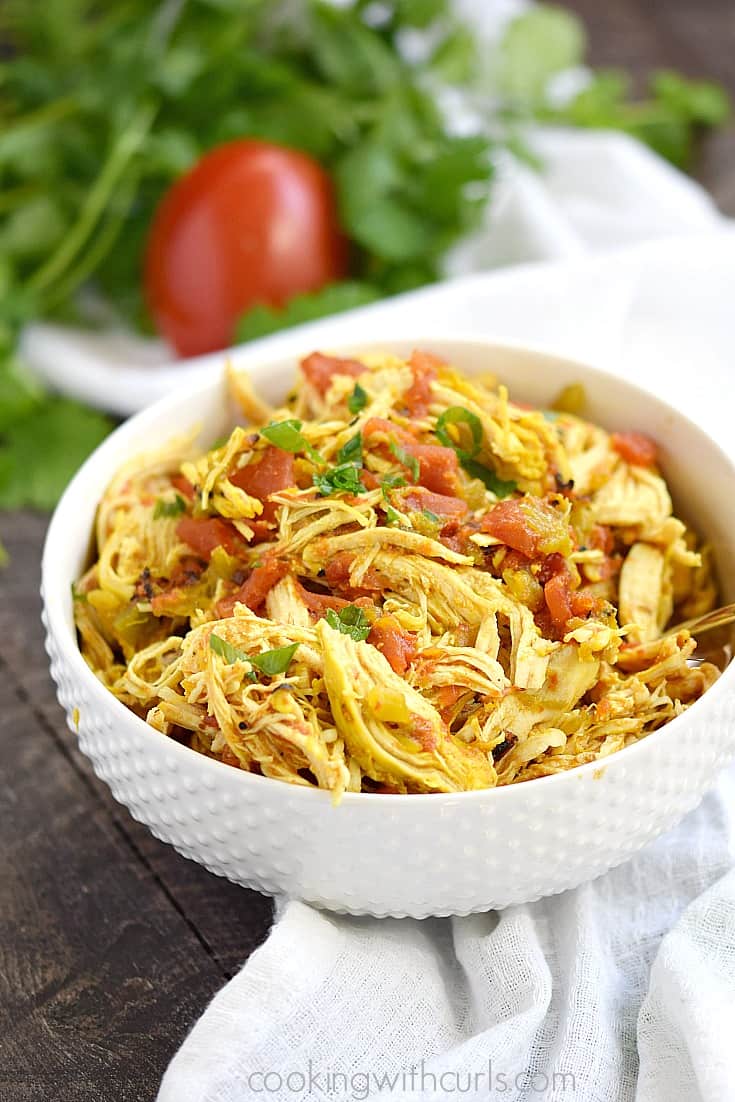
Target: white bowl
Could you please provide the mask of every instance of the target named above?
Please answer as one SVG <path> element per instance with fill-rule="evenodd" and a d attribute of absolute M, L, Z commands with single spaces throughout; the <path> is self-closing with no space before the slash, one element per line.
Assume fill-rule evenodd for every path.
<path fill-rule="evenodd" d="M 735 664 L 687 712 L 634 745 L 598 763 L 508 787 L 457 794 L 403 795 L 348 794 L 333 808 L 329 794 L 246 773 L 200 755 L 146 725 L 112 696 L 92 674 L 77 649 L 70 586 L 86 565 L 96 505 L 114 472 L 126 458 L 194 425 L 201 425 L 203 444 L 219 437 L 233 417 L 222 376 L 157 402 L 115 431 L 82 467 L 63 496 L 49 527 L 42 567 L 47 647 L 60 701 L 82 749 L 118 800 L 159 838 L 219 875 L 270 894 L 283 892 L 340 912 L 419 917 L 466 913 L 528 901 L 570 888 L 620 863 L 695 807 L 721 767 L 735 754 Z M 704 432 L 657 398 L 608 374 L 528 349 L 444 337 L 374 343 L 369 347 L 407 355 L 414 346 L 432 349 L 469 374 L 489 369 L 509 384 L 515 397 L 543 407 L 568 382 L 582 382 L 588 395 L 587 416 L 607 427 L 645 431 L 661 444 L 662 465 L 680 515 L 696 524 L 714 546 L 724 599 L 735 601 L 735 468 Z M 294 379 L 295 363 L 291 360 L 265 363 L 251 372 L 257 387 L 270 401 L 279 402 Z"/>

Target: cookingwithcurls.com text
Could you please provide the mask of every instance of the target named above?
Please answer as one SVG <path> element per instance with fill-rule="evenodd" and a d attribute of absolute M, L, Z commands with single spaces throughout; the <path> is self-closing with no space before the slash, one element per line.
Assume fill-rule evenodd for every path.
<path fill-rule="evenodd" d="M 378 1094 L 404 1099 L 434 1095 L 443 1099 L 468 1097 L 486 1099 L 512 1097 L 522 1092 L 538 1096 L 540 1100 L 567 1094 L 571 1097 L 576 1091 L 575 1075 L 571 1072 L 558 1070 L 509 1072 L 498 1068 L 490 1061 L 482 1068 L 475 1070 L 455 1070 L 433 1071 L 422 1061 L 413 1067 L 392 1072 L 371 1070 L 343 1072 L 320 1067 L 309 1060 L 305 1069 L 296 1068 L 286 1071 L 258 1070 L 248 1073 L 247 1084 L 252 1097 L 265 1096 L 324 1099 L 329 1098 L 363 1102 Z"/>

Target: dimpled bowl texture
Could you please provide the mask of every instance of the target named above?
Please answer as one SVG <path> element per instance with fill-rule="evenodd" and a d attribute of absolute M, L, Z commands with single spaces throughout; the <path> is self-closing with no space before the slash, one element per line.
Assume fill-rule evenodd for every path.
<path fill-rule="evenodd" d="M 200 755 L 149 727 L 109 693 L 87 667 L 78 650 L 73 623 L 71 584 L 87 565 L 96 506 L 114 472 L 126 460 L 198 425 L 203 446 L 220 437 L 235 419 L 222 375 L 168 397 L 134 417 L 110 436 L 77 473 L 56 510 L 46 540 L 42 574 L 47 647 L 60 702 L 83 751 L 117 799 L 158 838 L 215 873 L 266 893 L 286 893 L 321 907 L 347 913 L 420 917 L 466 913 L 530 901 L 577 885 L 622 862 L 693 808 L 735 751 L 735 669 L 732 665 L 710 691 L 683 715 L 636 744 L 604 760 L 546 778 L 497 789 L 456 794 L 398 795 L 347 794 L 336 808 L 327 793 L 252 775 Z M 474 341 L 431 337 L 375 342 L 341 352 L 385 351 L 407 356 L 413 347 L 429 348 L 469 375 L 490 370 L 510 386 L 512 397 L 546 407 L 564 384 L 582 382 L 588 398 L 585 415 L 611 429 L 635 429 L 649 434 L 661 444 L 662 465 L 680 515 L 697 525 L 714 546 L 724 600 L 735 601 L 735 469 L 706 434 L 655 397 L 608 374 L 531 350 Z M 249 371 L 260 394 L 277 404 L 295 381 L 295 359 L 252 364 Z"/>

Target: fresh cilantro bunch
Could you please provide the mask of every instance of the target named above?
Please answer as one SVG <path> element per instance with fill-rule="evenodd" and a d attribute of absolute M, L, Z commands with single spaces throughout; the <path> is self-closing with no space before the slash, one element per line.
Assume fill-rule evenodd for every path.
<path fill-rule="evenodd" d="M 650 98 L 632 102 L 624 76 L 600 73 L 571 101 L 559 106 L 548 93 L 555 74 L 582 61 L 585 43 L 579 20 L 561 9 L 538 6 L 513 21 L 495 54 L 480 57 L 471 33 L 457 19 L 450 0 L 359 0 L 337 7 L 318 0 L 77 0 L 6 0 L 0 7 L 0 313 L 0 507 L 51 507 L 74 468 L 111 427 L 106 419 L 70 401 L 45 396 L 16 363 L 17 337 L 24 322 L 35 316 L 90 321 L 117 315 L 145 332 L 149 329 L 140 287 L 141 256 L 155 207 L 167 188 L 211 146 L 248 134 L 304 150 L 319 160 L 334 177 L 342 222 L 352 244 L 351 280 L 293 300 L 282 312 L 258 306 L 241 322 L 240 339 L 248 339 L 435 280 L 445 251 L 476 224 L 488 197 L 494 146 L 517 146 L 515 123 L 529 118 L 622 129 L 635 134 L 678 163 L 687 164 L 699 129 L 722 122 L 729 106 L 721 89 L 665 73 L 654 76 Z M 498 123 L 492 144 L 485 136 L 451 135 L 435 101 L 441 83 L 466 84 L 477 100 L 489 87 Z M 408 64 L 398 46 L 410 35 L 424 37 L 423 61 Z"/>

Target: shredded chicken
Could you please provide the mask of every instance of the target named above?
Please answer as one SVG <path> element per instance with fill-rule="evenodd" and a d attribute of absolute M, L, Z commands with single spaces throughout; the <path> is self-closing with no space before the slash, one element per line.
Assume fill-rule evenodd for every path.
<path fill-rule="evenodd" d="M 606 757 L 679 715 L 715 681 L 715 666 L 690 663 L 695 644 L 686 631 L 665 634 L 666 626 L 714 607 L 717 595 L 709 550 L 674 514 L 670 494 L 656 463 L 635 465 L 631 457 L 655 457 L 655 450 L 565 412 L 551 414 L 517 405 L 493 379 L 466 379 L 428 353 L 415 352 L 407 361 L 383 355 L 348 361 L 316 353 L 302 361 L 302 380 L 284 408 L 272 409 L 255 396 L 246 377 L 227 372 L 234 400 L 247 420 L 203 453 L 187 438 L 125 464 L 99 504 L 94 561 L 74 589 L 75 614 L 82 654 L 108 689 L 158 731 L 237 768 L 298 785 L 329 789 L 336 802 L 344 792 L 456 792 L 524 781 Z"/>

